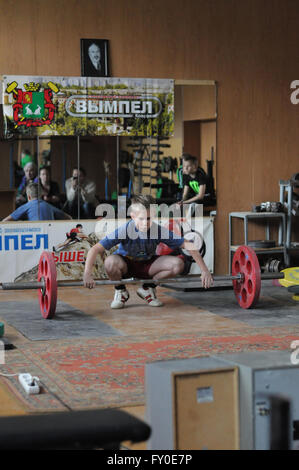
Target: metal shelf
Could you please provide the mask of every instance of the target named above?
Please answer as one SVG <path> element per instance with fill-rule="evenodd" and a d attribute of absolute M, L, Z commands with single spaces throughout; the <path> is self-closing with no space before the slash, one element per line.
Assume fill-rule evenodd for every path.
<path fill-rule="evenodd" d="M 287 210 L 286 233 L 286 246 L 287 250 L 299 250 L 299 243 L 291 242 L 292 222 L 293 213 L 292 215 L 293 199 L 293 188 L 298 186 L 294 183 L 289 180 L 285 181 L 281 179 L 279 183 L 280 187 L 280 202 L 285 205 L 284 197 L 286 192 L 287 196 Z"/>
<path fill-rule="evenodd" d="M 283 253 L 285 250 L 285 248 L 281 246 L 274 246 L 276 247 L 266 248 L 262 248 L 250 247 L 253 248 L 255 252 L 262 254 L 273 253 L 271 252 L 279 253 Z M 235 251 L 242 245 L 231 245 L 231 251 Z"/>
<path fill-rule="evenodd" d="M 234 218 L 243 219 L 244 227 L 244 245 L 248 245 L 248 225 L 250 220 L 266 220 L 265 232 L 266 230 L 266 236 L 265 240 L 270 240 L 270 228 L 269 223 L 270 219 L 279 219 L 278 245 L 270 248 L 258 248 L 252 247 L 257 254 L 274 254 L 281 253 L 284 257 L 284 262 L 287 267 L 289 264 L 289 259 L 286 246 L 286 214 L 281 212 L 265 212 L 261 213 L 255 212 L 231 212 L 229 215 L 229 273 L 231 273 L 232 254 L 236 251 L 239 245 L 233 245 L 232 220 Z"/>

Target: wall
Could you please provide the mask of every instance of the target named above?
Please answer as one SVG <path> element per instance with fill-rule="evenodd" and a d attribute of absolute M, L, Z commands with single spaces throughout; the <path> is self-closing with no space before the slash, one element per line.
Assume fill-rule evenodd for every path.
<path fill-rule="evenodd" d="M 278 179 L 287 179 L 298 170 L 299 126 L 299 107 L 290 103 L 290 82 L 299 78 L 298 37 L 299 8 L 296 0 L 199 0 L 106 0 L 68 0 L 63 2 L 56 0 L 0 0 L 0 71 L 7 74 L 80 75 L 80 38 L 107 38 L 110 42 L 111 75 L 116 76 L 218 80 L 217 175 L 217 212 L 215 241 L 216 271 L 221 274 L 228 271 L 228 212 L 236 210 L 249 210 L 253 204 L 268 200 L 277 201 L 279 193 Z"/>

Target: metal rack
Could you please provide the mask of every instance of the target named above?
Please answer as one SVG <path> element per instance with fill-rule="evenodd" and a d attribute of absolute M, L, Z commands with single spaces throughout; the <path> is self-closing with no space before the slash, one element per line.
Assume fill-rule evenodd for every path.
<path fill-rule="evenodd" d="M 164 179 L 162 174 L 168 173 L 167 183 L 171 186 L 171 195 L 174 193 L 178 186 L 173 180 L 173 170 L 172 165 L 167 169 L 164 161 L 169 160 L 177 164 L 176 158 L 170 157 L 164 157 L 164 148 L 169 148 L 172 146 L 168 143 L 163 142 L 168 140 L 168 137 L 157 137 L 153 142 L 151 137 L 132 137 L 129 139 L 134 142 L 126 145 L 133 149 L 133 168 L 136 179 L 135 185 L 139 194 L 143 193 L 143 188 L 149 188 L 149 192 L 151 195 L 153 189 L 158 189 L 157 193 L 162 192 L 163 182 Z M 160 196 L 155 196 L 160 200 Z"/>
<path fill-rule="evenodd" d="M 285 181 L 281 179 L 279 183 L 280 187 L 280 202 L 285 205 L 287 210 L 286 231 L 286 248 L 288 252 L 291 250 L 299 250 L 299 242 L 292 242 L 291 239 L 292 230 L 293 208 L 293 200 L 294 196 L 293 189 L 299 186 L 290 180 Z M 286 202 L 285 199 L 285 194 L 286 196 Z"/>
<path fill-rule="evenodd" d="M 232 218 L 238 218 L 243 219 L 244 227 L 244 245 L 248 245 L 248 229 L 249 221 L 254 219 L 257 220 L 266 220 L 265 233 L 265 240 L 270 240 L 270 219 L 279 219 L 278 244 L 277 246 L 270 248 L 254 248 L 255 252 L 260 255 L 265 254 L 283 254 L 285 266 L 289 266 L 289 259 L 286 244 L 286 214 L 281 212 L 265 212 L 261 213 L 255 212 L 231 212 L 229 215 L 229 273 L 231 273 L 232 256 L 239 246 L 240 245 L 233 245 L 233 241 Z"/>

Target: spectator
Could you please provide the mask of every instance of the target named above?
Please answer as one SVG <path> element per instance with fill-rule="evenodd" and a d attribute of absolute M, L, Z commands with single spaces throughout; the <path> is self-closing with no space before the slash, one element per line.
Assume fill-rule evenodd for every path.
<path fill-rule="evenodd" d="M 96 186 L 94 182 L 87 179 L 85 170 L 81 167 L 79 168 L 74 168 L 73 171 L 72 177 L 66 180 L 65 186 L 66 190 L 66 202 L 64 205 L 63 209 L 74 218 L 78 218 L 78 202 L 79 204 L 80 214 L 80 218 L 87 219 L 94 218 L 94 214 L 95 208 L 98 203 L 96 196 Z"/>
<path fill-rule="evenodd" d="M 188 214 L 193 217 L 197 205 L 203 202 L 206 190 L 207 182 L 207 176 L 204 171 L 204 170 L 199 167 L 198 162 L 196 157 L 189 154 L 183 154 L 183 176 L 182 180 L 183 184 L 183 189 L 182 200 L 177 202 L 179 206 L 183 206 L 183 204 L 189 204 Z"/>
<path fill-rule="evenodd" d="M 3 219 L 3 222 L 11 221 L 24 220 L 34 221 L 41 220 L 55 220 L 72 219 L 69 215 L 45 201 L 38 199 L 39 188 L 37 183 L 31 183 L 27 185 L 26 190 L 28 202 L 24 204 L 19 207 L 12 213 L 10 215 Z"/>
<path fill-rule="evenodd" d="M 46 166 L 41 166 L 39 170 L 39 174 L 40 194 L 42 199 L 47 202 L 61 209 L 60 198 L 60 191 L 59 186 L 57 182 L 51 180 L 50 168 Z"/>
<path fill-rule="evenodd" d="M 17 190 L 16 203 L 16 207 L 18 207 L 23 204 L 24 204 L 28 201 L 26 192 L 26 188 L 28 184 L 33 182 L 36 183 L 38 182 L 37 169 L 37 168 L 34 162 L 29 162 L 25 164 L 24 169 L 24 175 L 19 186 Z"/>

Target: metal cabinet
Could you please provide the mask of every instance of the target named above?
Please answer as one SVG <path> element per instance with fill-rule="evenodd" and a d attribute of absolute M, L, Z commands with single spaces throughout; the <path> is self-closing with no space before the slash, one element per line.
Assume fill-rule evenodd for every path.
<path fill-rule="evenodd" d="M 299 449 L 299 366 L 297 357 L 288 351 L 247 351 L 236 353 L 223 353 L 208 357 L 162 361 L 146 364 L 145 371 L 146 419 L 152 431 L 148 444 L 149 450 L 195 450 L 237 450 Z"/>
<path fill-rule="evenodd" d="M 299 386 L 299 364 L 293 360 L 290 351 L 256 351 L 239 353 L 218 355 L 217 359 L 222 360 L 229 365 L 238 367 L 239 373 L 239 395 L 240 417 L 240 450 L 270 450 L 278 437 L 283 441 L 288 441 L 289 448 L 294 450 L 299 448 L 299 396 L 298 392 Z M 283 416 L 287 411 L 282 407 L 276 407 L 279 402 L 289 402 L 289 416 Z M 277 421 L 277 412 L 284 418 L 289 418 L 281 422 Z"/>

